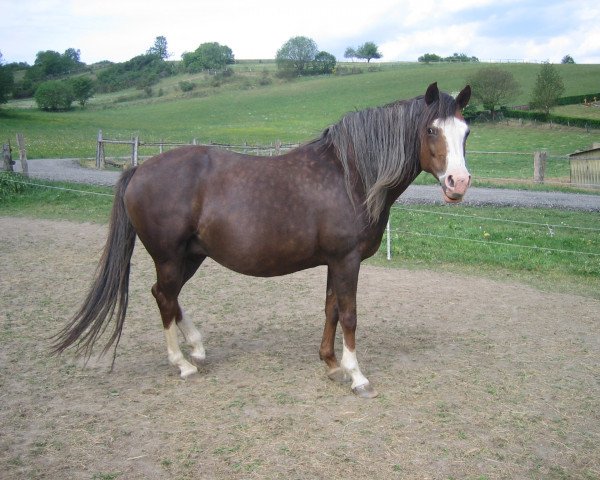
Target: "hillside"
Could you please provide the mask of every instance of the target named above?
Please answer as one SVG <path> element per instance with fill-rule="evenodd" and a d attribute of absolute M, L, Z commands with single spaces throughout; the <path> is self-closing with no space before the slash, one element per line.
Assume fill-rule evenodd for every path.
<path fill-rule="evenodd" d="M 95 139 L 100 128 L 106 137 L 127 139 L 136 134 L 145 140 L 191 141 L 194 137 L 202 142 L 248 143 L 266 143 L 278 140 L 285 142 L 302 142 L 314 137 L 348 111 L 386 103 L 402 98 L 409 98 L 423 93 L 430 82 L 437 81 L 442 89 L 453 93 L 463 87 L 469 74 L 481 68 L 482 64 L 423 64 L 411 63 L 377 64 L 376 71 L 368 72 L 365 64 L 353 64 L 363 68 L 365 73 L 353 75 L 298 78 L 289 82 L 274 77 L 274 64 L 266 62 L 257 63 L 244 62 L 234 66 L 235 75 L 219 79 L 205 74 L 176 76 L 165 79 L 152 88 L 150 97 L 145 91 L 131 90 L 95 96 L 85 109 L 76 108 L 68 112 L 52 113 L 37 111 L 29 101 L 12 102 L 0 109 L 0 130 L 2 138 L 14 138 L 15 133 L 23 132 L 28 142 L 30 158 L 52 157 L 92 157 L 95 151 Z M 597 80 L 600 76 L 600 65 L 556 65 L 566 86 L 565 95 L 583 94 L 599 90 Z M 522 86 L 522 91 L 515 104 L 527 103 L 540 65 L 529 64 L 501 64 L 502 68 L 511 71 Z M 561 154 L 583 147 L 590 143 L 589 134 L 574 130 L 567 132 L 562 140 Z M 475 134 L 470 140 L 469 148 L 485 150 L 487 141 L 477 142 Z M 194 90 L 182 91 L 181 82 L 195 83 Z M 505 143 L 511 145 L 511 149 L 519 148 L 509 136 Z M 494 139 L 495 144 L 505 142 Z M 544 135 L 552 142 L 551 135 Z"/>

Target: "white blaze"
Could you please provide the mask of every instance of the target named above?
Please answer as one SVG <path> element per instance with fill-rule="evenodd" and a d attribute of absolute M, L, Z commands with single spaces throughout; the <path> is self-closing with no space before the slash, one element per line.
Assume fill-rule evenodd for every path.
<path fill-rule="evenodd" d="M 442 183 L 444 178 L 449 172 L 460 172 L 468 175 L 468 171 L 466 167 L 464 152 L 464 141 L 469 129 L 468 125 L 463 121 L 455 117 L 451 117 L 444 119 L 436 119 L 433 124 L 434 126 L 442 131 L 446 141 L 447 153 L 447 161 L 446 172 L 439 178 Z"/>

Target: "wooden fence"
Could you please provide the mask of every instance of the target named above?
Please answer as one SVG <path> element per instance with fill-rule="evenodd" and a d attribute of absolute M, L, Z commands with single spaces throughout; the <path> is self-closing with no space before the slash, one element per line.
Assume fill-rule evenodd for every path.
<path fill-rule="evenodd" d="M 299 144 L 284 144 L 278 141 L 270 145 L 263 146 L 245 144 L 241 145 L 233 145 L 214 143 L 202 143 L 195 139 L 188 143 L 180 142 L 169 142 L 165 141 L 153 142 L 142 142 L 138 135 L 129 140 L 113 140 L 104 138 L 101 129 L 98 134 L 96 153 L 96 168 L 103 169 L 107 163 L 105 151 L 105 145 L 115 144 L 118 145 L 131 145 L 131 165 L 134 166 L 138 165 L 140 158 L 140 148 L 151 148 L 155 150 L 151 155 L 162 153 L 165 149 L 189 145 L 199 145 L 216 146 L 241 153 L 258 155 L 263 156 L 269 156 L 278 155 L 297 147 Z"/>
<path fill-rule="evenodd" d="M 16 133 L 16 139 L 19 153 L 19 157 L 22 169 L 22 173 L 24 176 L 28 176 L 28 167 L 25 143 L 24 137 L 22 133 Z M 12 148 L 9 141 L 8 143 L 2 145 L 3 170 L 12 172 L 15 162 L 12 158 Z"/>

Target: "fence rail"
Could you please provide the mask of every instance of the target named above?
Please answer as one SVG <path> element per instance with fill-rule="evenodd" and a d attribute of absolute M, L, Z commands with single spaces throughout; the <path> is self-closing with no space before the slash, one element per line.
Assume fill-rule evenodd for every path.
<path fill-rule="evenodd" d="M 246 143 L 242 145 L 236 145 L 217 143 L 212 142 L 208 143 L 203 143 L 194 138 L 191 142 L 185 142 L 151 141 L 145 142 L 140 140 L 139 136 L 135 136 L 130 140 L 122 140 L 108 139 L 104 138 L 101 129 L 98 133 L 96 155 L 96 168 L 103 169 L 106 163 L 105 144 L 126 145 L 131 145 L 131 165 L 134 166 L 138 165 L 140 157 L 140 148 L 145 147 L 158 147 L 158 153 L 162 153 L 167 148 L 171 148 L 192 145 L 198 145 L 215 146 L 242 153 L 259 155 L 260 156 L 271 156 L 283 153 L 299 146 L 299 144 L 289 144 L 278 141 L 270 145 L 250 145 Z"/>

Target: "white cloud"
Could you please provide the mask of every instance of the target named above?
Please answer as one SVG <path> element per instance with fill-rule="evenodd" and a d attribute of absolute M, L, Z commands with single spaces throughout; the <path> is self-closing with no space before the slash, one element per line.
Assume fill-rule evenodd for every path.
<path fill-rule="evenodd" d="M 290 3 L 277 0 L 204 0 L 197 2 L 181 0 L 2 0 L 3 27 L 0 31 L 0 48 L 6 61 L 26 61 L 32 64 L 38 51 L 50 49 L 63 52 L 66 48 L 80 48 L 83 61 L 90 63 L 104 59 L 121 62 L 144 52 L 151 46 L 156 36 L 165 35 L 174 59 L 204 42 L 215 41 L 230 46 L 237 58 L 273 58 L 278 48 L 291 36 L 304 35 L 313 38 L 321 48 L 332 52 L 341 59 L 345 47 L 373 41 L 379 45 L 385 61 L 412 60 L 427 52 L 445 55 L 460 52 L 487 60 L 515 58 L 558 61 L 569 52 L 577 62 L 600 62 L 600 8 L 595 0 L 547 0 L 543 3 L 532 0 L 381 0 L 365 4 L 363 0 L 306 0 Z"/>

